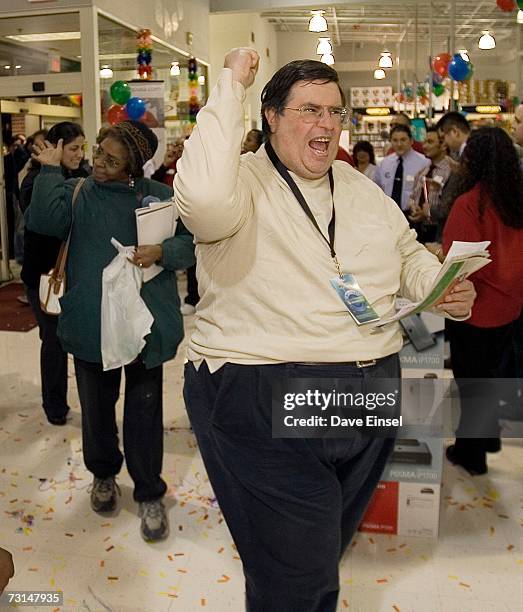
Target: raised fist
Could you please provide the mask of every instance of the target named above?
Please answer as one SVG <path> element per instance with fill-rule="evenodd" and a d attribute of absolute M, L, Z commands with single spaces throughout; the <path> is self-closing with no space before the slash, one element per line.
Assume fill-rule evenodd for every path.
<path fill-rule="evenodd" d="M 224 61 L 224 67 L 231 69 L 233 73 L 233 79 L 241 83 L 247 89 L 254 81 L 258 69 L 259 59 L 259 55 L 254 49 L 246 48 L 235 48 L 228 52 Z"/>

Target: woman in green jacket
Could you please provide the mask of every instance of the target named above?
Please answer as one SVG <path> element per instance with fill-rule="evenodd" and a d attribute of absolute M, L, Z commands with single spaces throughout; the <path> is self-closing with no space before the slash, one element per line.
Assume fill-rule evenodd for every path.
<path fill-rule="evenodd" d="M 55 147 L 47 142 L 34 157 L 43 167 L 36 181 L 26 221 L 30 230 L 66 239 L 72 223 L 72 230 L 67 266 L 67 287 L 61 305 L 57 334 L 65 350 L 74 356 L 76 378 L 82 412 L 83 453 L 86 467 L 94 476 L 91 494 L 91 508 L 97 512 L 115 511 L 119 490 L 114 479 L 122 467 L 123 457 L 118 446 L 115 406 L 119 395 L 121 368 L 103 372 L 101 348 L 102 271 L 118 253 L 110 243 L 112 236 L 123 245 L 137 245 L 135 211 L 147 196 L 154 196 L 161 200 L 170 199 L 173 191 L 165 185 L 143 178 L 142 165 L 154 156 L 158 140 L 149 128 L 139 122 L 125 121 L 107 130 L 94 155 L 93 172 L 81 188 L 72 211 L 72 196 L 77 179 L 65 180 L 60 169 L 62 141 Z M 128 470 L 134 482 L 134 498 L 140 504 L 141 534 L 146 541 L 162 539 L 168 536 L 168 522 L 162 499 L 167 487 L 161 476 L 163 448 L 162 392 L 162 363 L 174 357 L 183 335 L 183 324 L 174 270 L 187 268 L 195 262 L 192 236 L 179 220 L 175 235 L 159 245 L 138 246 L 132 263 L 144 268 L 158 262 L 164 270 L 142 286 L 141 297 L 155 319 L 144 348 L 136 360 L 125 367 L 126 379 L 123 424 L 124 451 Z"/>

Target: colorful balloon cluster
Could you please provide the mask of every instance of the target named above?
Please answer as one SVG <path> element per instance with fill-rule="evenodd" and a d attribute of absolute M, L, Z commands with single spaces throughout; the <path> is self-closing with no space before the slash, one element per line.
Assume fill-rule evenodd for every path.
<path fill-rule="evenodd" d="M 138 72 L 140 79 L 148 80 L 152 80 L 152 68 L 151 64 L 152 56 L 152 48 L 153 48 L 151 35 L 151 31 L 148 29 L 141 29 L 137 36 L 137 56 Z"/>
<path fill-rule="evenodd" d="M 146 110 L 146 104 L 140 97 L 131 97 L 131 89 L 128 83 L 124 81 L 116 81 L 111 86 L 110 91 L 112 99 L 115 103 L 110 106 L 107 112 L 107 119 L 110 124 L 114 125 L 122 121 L 130 119 L 138 121 L 143 116 Z"/>
<path fill-rule="evenodd" d="M 196 116 L 200 108 L 198 97 L 199 86 L 198 77 L 198 65 L 195 58 L 191 57 L 188 61 L 189 98 L 189 119 L 191 123 L 196 123 Z"/>
<path fill-rule="evenodd" d="M 433 85 L 441 85 L 442 81 L 437 82 L 439 78 L 449 77 L 455 81 L 466 81 L 472 77 L 474 68 L 472 64 L 465 54 L 457 53 L 451 56 L 449 53 L 442 53 L 433 58 Z M 435 95 L 440 95 L 444 92 L 439 88 L 437 89 L 442 93 Z"/>

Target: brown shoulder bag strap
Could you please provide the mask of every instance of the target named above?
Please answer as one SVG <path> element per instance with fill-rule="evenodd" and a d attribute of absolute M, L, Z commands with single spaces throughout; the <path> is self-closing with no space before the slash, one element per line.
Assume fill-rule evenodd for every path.
<path fill-rule="evenodd" d="M 72 218 L 69 233 L 67 239 L 62 243 L 52 275 L 57 281 L 61 281 L 64 276 L 65 268 L 72 231 L 74 216 L 74 206 L 81 188 L 86 179 L 84 177 L 79 179 L 75 187 L 73 194 L 71 208 L 72 206 Z"/>

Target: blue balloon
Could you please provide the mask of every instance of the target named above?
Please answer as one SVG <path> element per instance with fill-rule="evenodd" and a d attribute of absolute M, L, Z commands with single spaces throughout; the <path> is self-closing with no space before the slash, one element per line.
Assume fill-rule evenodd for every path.
<path fill-rule="evenodd" d="M 128 115 L 130 119 L 137 121 L 142 117 L 146 110 L 146 105 L 144 101 L 140 98 L 136 97 L 131 97 L 128 101 L 126 105 L 126 110 Z"/>
<path fill-rule="evenodd" d="M 448 67 L 448 71 L 449 75 L 453 80 L 457 81 L 461 81 L 466 80 L 470 70 L 470 63 L 463 59 L 463 57 L 459 54 L 454 54 Z"/>

